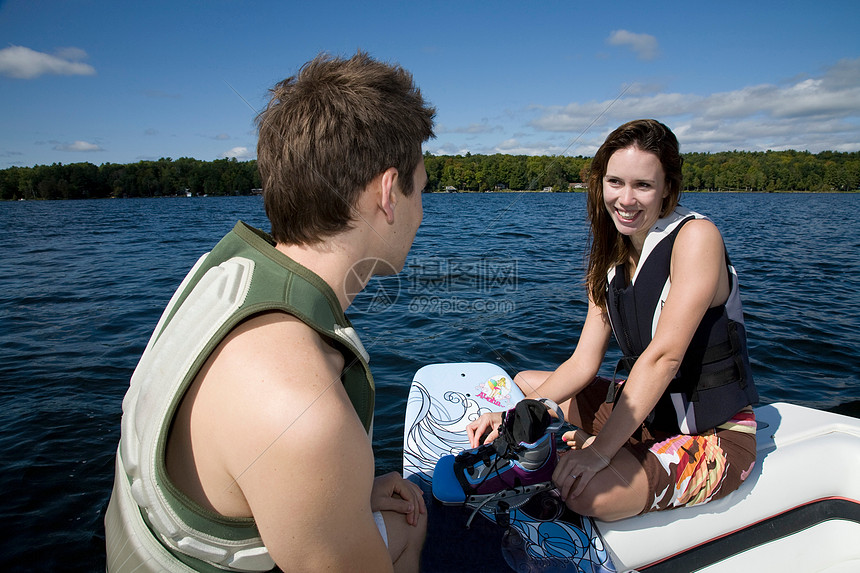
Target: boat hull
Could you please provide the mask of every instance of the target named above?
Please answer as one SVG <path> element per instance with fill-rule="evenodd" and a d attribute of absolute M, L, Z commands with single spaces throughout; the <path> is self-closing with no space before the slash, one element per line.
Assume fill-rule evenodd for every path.
<path fill-rule="evenodd" d="M 634 570 L 651 572 L 689 570 L 709 571 L 768 570 L 814 571 L 860 570 L 860 543 L 845 542 L 860 537 L 860 420 L 785 403 L 777 403 L 756 408 L 758 457 L 753 473 L 737 491 L 724 498 L 700 506 L 652 513 L 611 523 L 596 521 L 618 571 Z"/>

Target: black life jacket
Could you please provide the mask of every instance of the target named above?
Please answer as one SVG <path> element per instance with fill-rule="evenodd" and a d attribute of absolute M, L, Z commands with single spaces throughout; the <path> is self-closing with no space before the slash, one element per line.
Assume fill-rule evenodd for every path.
<path fill-rule="evenodd" d="M 737 275 L 726 254 L 730 285 L 730 294 L 725 304 L 707 310 L 688 347 L 678 372 L 644 423 L 648 428 L 675 433 L 697 434 L 722 424 L 744 407 L 758 402 L 758 397 L 751 373 Z M 669 292 L 671 255 L 675 239 L 680 229 L 686 222 L 704 216 L 679 206 L 672 214 L 657 221 L 646 240 L 636 273 L 632 281 L 628 279 L 626 265 L 620 265 L 608 273 L 607 308 L 612 329 L 623 355 L 617 366 L 607 401 L 613 403 L 624 386 L 615 381 L 619 371 L 630 371 L 634 363 L 652 340 L 663 305 Z"/>

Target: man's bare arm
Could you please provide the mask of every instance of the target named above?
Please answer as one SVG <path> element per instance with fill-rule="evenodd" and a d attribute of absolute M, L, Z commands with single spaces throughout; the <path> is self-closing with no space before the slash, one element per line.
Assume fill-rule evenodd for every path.
<path fill-rule="evenodd" d="M 269 313 L 246 322 L 223 344 L 208 370 L 196 400 L 192 429 L 197 418 L 201 435 L 211 431 L 206 441 L 210 469 L 224 469 L 217 479 L 201 476 L 210 488 L 217 482 L 212 498 L 226 498 L 234 508 L 243 504 L 254 517 L 266 545 L 277 564 L 285 571 L 350 570 L 391 571 L 391 558 L 372 518 L 370 503 L 374 474 L 374 462 L 371 444 L 343 388 L 340 377 L 343 365 L 342 355 L 327 345 L 315 331 L 288 315 Z"/>

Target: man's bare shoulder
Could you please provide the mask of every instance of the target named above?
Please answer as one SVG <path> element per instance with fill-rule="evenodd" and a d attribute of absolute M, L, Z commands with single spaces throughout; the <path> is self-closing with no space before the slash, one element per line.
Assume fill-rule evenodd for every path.
<path fill-rule="evenodd" d="M 286 470 L 289 458 L 312 444 L 327 444 L 336 439 L 336 432 L 363 430 L 343 388 L 340 377 L 344 358 L 315 331 L 294 317 L 281 313 L 266 313 L 247 320 L 234 329 L 216 349 L 203 367 L 183 400 L 174 423 L 168 455 L 168 468 L 177 484 L 198 501 L 226 515 L 245 515 L 250 511 L 249 500 L 233 486 L 254 467 Z M 264 455 L 268 464 L 260 464 L 260 457 Z M 314 458 L 325 464 L 325 455 Z"/>
<path fill-rule="evenodd" d="M 321 402 L 320 406 L 334 410 L 333 415 L 344 410 L 351 415 L 349 403 L 344 404 L 340 377 L 344 362 L 343 356 L 326 342 L 320 334 L 293 316 L 272 312 L 253 317 L 240 325 L 229 335 L 213 357 L 207 378 L 212 377 L 216 382 L 212 386 L 224 386 L 219 396 L 223 406 L 229 409 L 238 425 L 253 421 L 262 432 L 270 431 L 269 424 L 279 427 L 287 420 L 297 419 L 314 403 Z"/>
<path fill-rule="evenodd" d="M 244 369 L 248 367 L 250 360 L 254 369 L 279 369 L 296 361 L 302 361 L 338 374 L 343 366 L 343 356 L 329 345 L 318 332 L 294 316 L 281 312 L 267 312 L 250 318 L 239 325 L 228 335 L 219 349 L 221 355 L 215 358 L 226 368 L 237 367 Z"/>

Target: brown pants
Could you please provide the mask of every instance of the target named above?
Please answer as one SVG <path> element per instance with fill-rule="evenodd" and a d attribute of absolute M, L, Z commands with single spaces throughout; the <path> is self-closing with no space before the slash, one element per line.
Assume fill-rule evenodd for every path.
<path fill-rule="evenodd" d="M 751 472 L 756 460 L 755 422 L 751 407 L 738 413 L 733 419 L 717 428 L 697 435 L 672 434 L 656 431 L 652 433 L 643 424 L 624 446 L 639 460 L 645 470 L 651 495 L 641 513 L 678 507 L 697 505 L 723 497 L 736 490 Z M 584 431 L 596 435 L 607 421 L 613 405 L 605 401 L 610 380 L 597 378 L 574 398 Z"/>

